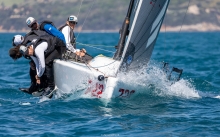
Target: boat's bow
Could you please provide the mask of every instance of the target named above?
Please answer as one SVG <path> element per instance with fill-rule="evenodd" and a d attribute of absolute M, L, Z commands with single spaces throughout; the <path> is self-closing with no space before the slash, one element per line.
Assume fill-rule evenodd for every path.
<path fill-rule="evenodd" d="M 87 64 L 70 61 L 60 60 L 55 60 L 54 63 L 54 73 L 55 83 L 58 89 L 65 93 L 73 93 L 76 91 L 82 90 L 85 92 L 82 94 L 90 94 L 93 96 L 107 98 L 111 98 L 113 94 L 113 92 L 117 78 L 115 78 L 117 71 L 118 65 L 119 67 L 120 62 L 108 57 L 101 55 L 99 55 L 93 59 Z"/>

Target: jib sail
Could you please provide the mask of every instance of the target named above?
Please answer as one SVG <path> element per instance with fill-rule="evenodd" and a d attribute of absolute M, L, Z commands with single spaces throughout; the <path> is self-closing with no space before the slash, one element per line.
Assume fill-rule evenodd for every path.
<path fill-rule="evenodd" d="M 159 32 L 170 0 L 135 0 L 130 18 L 131 22 L 129 29 L 130 31 L 126 41 L 121 60 L 122 64 L 121 66 L 125 66 L 129 69 L 135 68 L 139 66 L 140 65 L 147 64 L 150 59 Z"/>

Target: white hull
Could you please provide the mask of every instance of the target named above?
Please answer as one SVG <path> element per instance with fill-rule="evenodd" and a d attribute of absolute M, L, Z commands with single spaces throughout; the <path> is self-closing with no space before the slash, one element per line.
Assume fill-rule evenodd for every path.
<path fill-rule="evenodd" d="M 117 77 L 115 77 L 117 72 L 116 71 L 120 64 L 120 62 L 107 57 L 101 55 L 96 57 L 92 60 L 87 65 L 82 63 L 67 61 L 59 60 L 55 60 L 54 63 L 54 72 L 55 84 L 58 89 L 65 93 L 69 93 L 73 94 L 76 92 L 83 91 L 82 93 L 88 96 L 100 98 L 104 98 L 106 99 L 120 97 L 125 97 L 129 96 L 135 92 L 134 90 L 125 89 L 125 83 L 119 82 Z M 105 79 L 101 81 L 98 80 L 98 76 L 99 76 L 102 75 L 106 78 Z"/>

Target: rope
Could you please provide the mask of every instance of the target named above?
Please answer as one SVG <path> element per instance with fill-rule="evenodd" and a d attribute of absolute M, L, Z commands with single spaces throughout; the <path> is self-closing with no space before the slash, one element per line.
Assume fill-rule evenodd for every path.
<path fill-rule="evenodd" d="M 92 71 L 91 69 L 93 69 L 101 73 L 105 76 L 105 74 L 106 73 L 102 72 L 96 68 L 92 67 L 90 64 L 86 63 L 85 65 Z"/>
<path fill-rule="evenodd" d="M 93 69 L 101 73 L 106 77 L 107 77 L 104 72 L 101 71 L 97 68 L 105 67 L 110 65 L 116 62 L 118 60 L 115 60 L 112 62 L 108 64 L 102 66 L 94 67 L 92 66 L 88 63 L 83 60 L 84 64 L 90 69 L 91 72 L 92 70 Z M 73 61 L 76 62 L 78 61 Z M 108 77 L 110 77 L 109 75 Z M 114 77 L 113 75 L 112 77 Z"/>
<path fill-rule="evenodd" d="M 91 68 L 101 73 L 106 77 L 111 77 L 109 76 L 106 76 L 106 74 L 98 69 L 98 68 L 105 67 L 112 64 L 116 62 L 118 60 L 114 60 L 114 61 L 108 64 L 102 66 L 96 67 L 92 67 L 90 64 L 86 63 L 85 64 L 92 72 Z M 112 77 L 116 77 L 114 76 L 110 76 Z M 117 72 L 116 71 L 116 73 L 117 73 Z M 115 75 L 116 75 L 116 74 L 115 73 Z"/>
<path fill-rule="evenodd" d="M 108 66 L 116 62 L 118 60 L 114 60 L 114 61 L 108 64 L 101 66 L 95 67 L 91 67 L 94 68 L 99 68 Z"/>

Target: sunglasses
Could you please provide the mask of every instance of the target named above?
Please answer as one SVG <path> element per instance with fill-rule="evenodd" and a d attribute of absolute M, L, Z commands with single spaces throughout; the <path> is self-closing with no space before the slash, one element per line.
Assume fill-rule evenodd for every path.
<path fill-rule="evenodd" d="M 78 23 L 76 22 L 69 21 L 71 22 L 68 23 L 76 25 Z"/>

